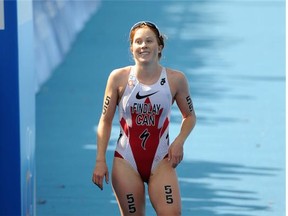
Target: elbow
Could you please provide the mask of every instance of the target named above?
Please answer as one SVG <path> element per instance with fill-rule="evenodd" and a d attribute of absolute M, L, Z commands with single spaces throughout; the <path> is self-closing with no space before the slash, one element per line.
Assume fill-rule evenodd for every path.
<path fill-rule="evenodd" d="M 197 118 L 195 112 L 193 112 L 192 114 L 191 112 L 191 117 L 192 121 L 191 119 L 192 123 L 192 130 L 195 126 L 197 121 Z"/>
<path fill-rule="evenodd" d="M 188 115 L 183 118 L 183 121 L 186 121 L 189 126 L 190 124 L 191 130 L 192 130 L 196 124 L 197 119 L 194 110 L 192 113 L 191 111 Z"/>
<path fill-rule="evenodd" d="M 194 125 L 196 125 L 197 119 L 195 112 L 193 110 L 193 113 L 192 113 Z"/>
<path fill-rule="evenodd" d="M 189 116 L 188 116 L 190 120 L 192 130 L 195 126 L 197 121 L 197 119 L 196 115 L 194 111 L 192 111 Z"/>

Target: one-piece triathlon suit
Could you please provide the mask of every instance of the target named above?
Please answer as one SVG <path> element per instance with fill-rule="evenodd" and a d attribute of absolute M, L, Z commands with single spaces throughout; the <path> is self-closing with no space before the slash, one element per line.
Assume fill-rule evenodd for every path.
<path fill-rule="evenodd" d="M 139 82 L 136 77 L 135 72 L 133 67 L 131 67 L 127 85 L 123 95 L 118 106 L 119 112 L 120 130 L 120 134 L 114 156 L 122 158 L 128 161 L 131 165 L 140 175 L 144 182 L 148 182 L 151 172 L 163 158 L 168 157 L 169 139 L 170 110 L 172 103 L 172 97 L 167 77 L 166 70 L 163 66 L 160 77 L 157 82 L 151 85 L 145 85 Z"/>

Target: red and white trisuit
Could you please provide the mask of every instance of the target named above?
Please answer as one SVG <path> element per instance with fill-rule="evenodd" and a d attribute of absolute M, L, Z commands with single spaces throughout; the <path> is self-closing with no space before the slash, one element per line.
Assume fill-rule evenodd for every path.
<path fill-rule="evenodd" d="M 169 145 L 169 133 L 170 111 L 172 103 L 172 98 L 165 67 L 163 67 L 158 81 L 151 85 L 145 85 L 139 82 L 136 78 L 134 68 L 131 67 L 127 85 L 123 95 L 118 106 L 120 126 L 120 134 L 115 153 L 115 157 L 119 157 L 128 161 L 131 165 L 140 175 L 143 181 L 148 182 L 151 172 L 163 158 L 167 157 Z"/>

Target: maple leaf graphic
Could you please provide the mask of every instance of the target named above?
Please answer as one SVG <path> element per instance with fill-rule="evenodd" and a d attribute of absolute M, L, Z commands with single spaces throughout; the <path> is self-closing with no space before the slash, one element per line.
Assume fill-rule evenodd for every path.
<path fill-rule="evenodd" d="M 132 125 L 130 127 L 124 118 L 120 120 L 121 127 L 122 127 L 127 137 L 129 137 L 129 141 L 134 157 L 137 167 L 138 171 L 144 173 L 144 175 L 149 177 L 151 172 L 151 168 L 155 154 L 159 144 L 160 139 L 168 126 L 169 122 L 168 118 L 166 118 L 162 127 L 158 128 L 161 115 L 163 111 L 162 107 L 157 114 L 152 112 L 153 107 L 148 96 L 143 103 L 149 105 L 150 109 L 147 113 L 140 113 L 132 112 L 132 107 L 130 107 L 132 121 Z M 141 119 L 153 119 L 153 124 L 148 124 L 146 122 L 142 124 L 137 123 L 137 117 L 138 119 L 140 114 Z"/>

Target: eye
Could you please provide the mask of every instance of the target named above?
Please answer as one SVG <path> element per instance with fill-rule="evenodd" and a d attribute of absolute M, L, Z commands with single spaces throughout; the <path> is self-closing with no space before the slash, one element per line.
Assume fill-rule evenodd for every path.
<path fill-rule="evenodd" d="M 135 43 L 139 45 L 143 42 L 140 40 L 135 40 L 134 44 Z"/>

